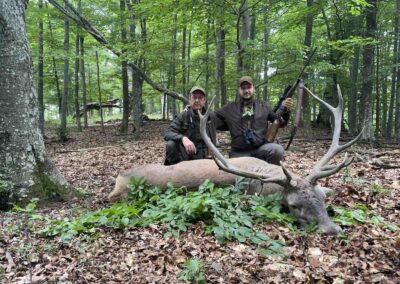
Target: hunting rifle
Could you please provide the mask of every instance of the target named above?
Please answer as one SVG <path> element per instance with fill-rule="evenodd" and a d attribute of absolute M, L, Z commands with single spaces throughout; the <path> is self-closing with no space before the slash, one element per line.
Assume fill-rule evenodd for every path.
<path fill-rule="evenodd" d="M 282 116 L 287 110 L 283 105 L 282 107 L 282 102 L 286 99 L 292 97 L 294 92 L 299 85 L 302 81 L 301 78 L 306 68 L 310 63 L 312 58 L 314 55 L 317 48 L 314 49 L 302 69 L 293 86 L 288 85 L 285 89 L 283 95 L 279 99 L 278 103 L 275 105 L 274 110 L 278 117 L 272 124 L 268 126 L 265 136 L 266 141 L 270 143 L 274 142 L 276 138 L 279 129 L 284 122 Z M 288 144 L 286 150 L 288 149 L 295 134 L 298 126 L 300 122 L 300 115 L 302 104 L 302 90 L 299 89 L 299 94 L 296 107 L 296 113 L 294 125 L 291 131 L 291 136 Z"/>

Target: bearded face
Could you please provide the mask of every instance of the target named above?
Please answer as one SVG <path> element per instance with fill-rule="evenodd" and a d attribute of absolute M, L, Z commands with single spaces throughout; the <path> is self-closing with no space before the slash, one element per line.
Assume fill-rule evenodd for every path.
<path fill-rule="evenodd" d="M 244 82 L 240 85 L 239 90 L 239 94 L 242 99 L 246 101 L 247 100 L 251 100 L 255 91 L 255 89 L 253 85 L 248 82 Z"/>

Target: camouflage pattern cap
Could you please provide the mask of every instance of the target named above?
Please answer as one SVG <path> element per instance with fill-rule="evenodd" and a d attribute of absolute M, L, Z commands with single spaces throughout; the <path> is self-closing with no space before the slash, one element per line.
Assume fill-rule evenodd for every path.
<path fill-rule="evenodd" d="M 249 76 L 243 76 L 238 80 L 238 84 L 239 88 L 244 82 L 247 82 L 254 86 L 253 79 Z"/>
<path fill-rule="evenodd" d="M 206 95 L 206 93 L 204 89 L 198 86 L 194 86 L 190 91 L 190 94 L 192 94 L 196 91 L 198 91 L 202 92 L 205 97 Z"/>

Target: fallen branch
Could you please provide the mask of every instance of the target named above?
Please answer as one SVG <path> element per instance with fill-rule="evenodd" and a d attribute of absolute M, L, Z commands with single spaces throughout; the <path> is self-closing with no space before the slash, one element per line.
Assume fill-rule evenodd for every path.
<path fill-rule="evenodd" d="M 15 264 L 11 255 L 7 250 L 6 254 L 6 258 L 8 262 L 8 265 L 6 270 L 7 272 L 11 272 L 12 268 L 16 265 Z"/>
<path fill-rule="evenodd" d="M 400 164 L 390 164 L 389 162 L 385 161 L 383 161 L 378 159 L 374 161 L 371 164 L 379 168 L 388 169 L 395 169 L 400 168 Z"/>

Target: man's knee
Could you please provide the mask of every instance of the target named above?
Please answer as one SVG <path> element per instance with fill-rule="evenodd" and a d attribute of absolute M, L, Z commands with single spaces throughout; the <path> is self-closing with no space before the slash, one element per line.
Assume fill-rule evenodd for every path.
<path fill-rule="evenodd" d="M 268 162 L 269 163 L 273 164 L 280 165 L 280 161 L 284 159 L 285 153 L 284 149 L 281 145 L 273 143 L 269 143 L 261 146 L 260 147 L 255 154 L 255 156 Z"/>
<path fill-rule="evenodd" d="M 178 143 L 172 140 L 168 140 L 166 143 L 166 152 L 168 153 L 176 151 L 178 151 L 178 147 L 179 147 Z"/>
<path fill-rule="evenodd" d="M 166 158 L 164 164 L 167 165 L 172 165 L 180 162 L 181 160 L 182 162 L 182 155 L 180 154 L 179 143 L 172 140 L 168 140 L 166 143 Z"/>

